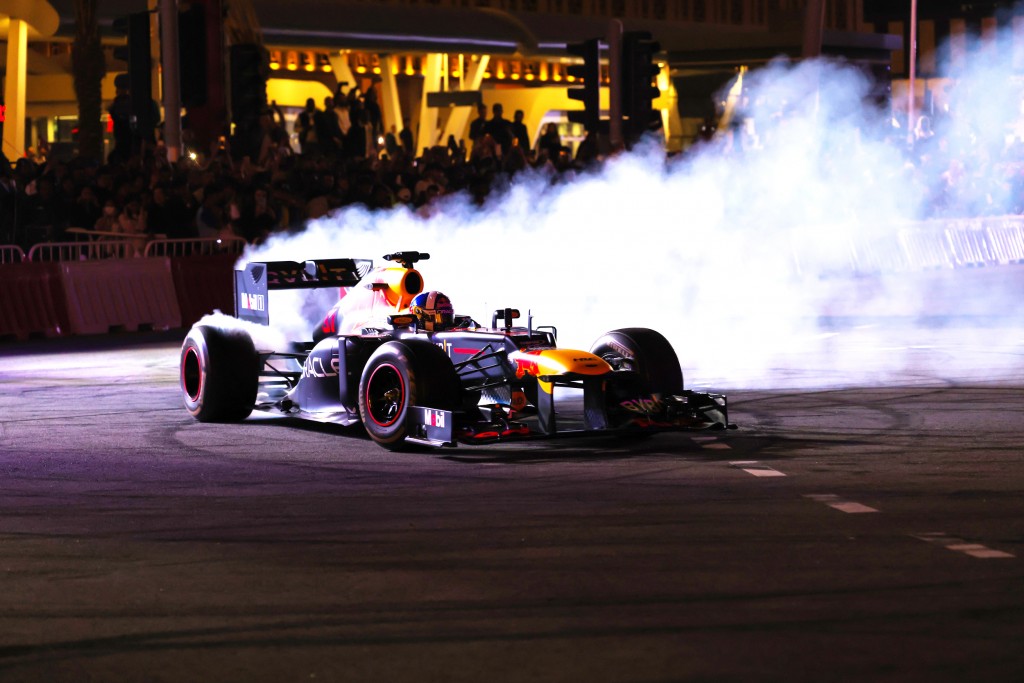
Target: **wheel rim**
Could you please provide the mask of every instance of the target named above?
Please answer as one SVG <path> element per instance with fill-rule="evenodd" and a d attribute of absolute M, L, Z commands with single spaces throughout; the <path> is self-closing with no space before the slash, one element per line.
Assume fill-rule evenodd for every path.
<path fill-rule="evenodd" d="M 405 394 L 405 385 L 401 374 L 395 366 L 390 364 L 383 364 L 374 369 L 367 383 L 365 399 L 367 413 L 373 422 L 382 427 L 392 426 L 401 417 Z"/>
<path fill-rule="evenodd" d="M 600 357 L 610 365 L 613 370 L 635 370 L 635 360 L 631 359 L 626 359 L 616 353 L 603 353 Z"/>
<path fill-rule="evenodd" d="M 198 400 L 201 394 L 203 380 L 202 376 L 201 363 L 197 352 L 195 348 L 190 347 L 186 350 L 185 355 L 182 361 L 182 382 L 184 390 L 189 399 L 194 402 Z"/>

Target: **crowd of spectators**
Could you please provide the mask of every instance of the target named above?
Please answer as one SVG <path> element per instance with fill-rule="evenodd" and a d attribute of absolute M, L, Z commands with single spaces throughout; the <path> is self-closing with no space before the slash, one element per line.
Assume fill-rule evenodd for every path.
<path fill-rule="evenodd" d="M 544 169 L 555 177 L 587 161 L 570 157 L 558 138 L 557 128 L 548 129 L 538 145 L 531 145 L 519 111 L 512 122 L 503 118 L 501 106 L 496 104 L 484 131 L 476 123 L 468 146 L 450 137 L 445 145 L 415 151 L 410 129 L 383 131 L 379 109 L 373 96 L 342 94 L 340 90 L 320 107 L 310 99 L 303 110 L 289 121 L 274 103 L 261 114 L 258 133 L 245 140 L 220 137 L 204 155 L 193 150 L 172 164 L 160 142 L 138 145 L 133 151 L 115 150 L 103 164 L 51 158 L 21 158 L 13 165 L 0 158 L 0 244 L 15 244 L 27 249 L 38 242 L 58 242 L 126 236 L 180 238 L 237 236 L 251 243 L 260 243 L 273 233 L 292 230 L 347 205 L 361 204 L 373 210 L 402 206 L 427 214 L 439 196 L 465 192 L 479 203 L 512 176 L 528 168 Z"/>
<path fill-rule="evenodd" d="M 468 145 L 451 137 L 444 144 L 416 151 L 409 125 L 385 131 L 372 88 L 367 94 L 339 90 L 319 107 L 312 99 L 290 122 L 273 102 L 260 116 L 256 132 L 245 139 L 220 137 L 205 154 L 194 150 L 172 165 L 159 142 L 114 150 L 103 164 L 55 158 L 20 158 L 13 166 L 0 155 L 0 243 L 30 247 L 36 243 L 136 236 L 140 246 L 149 238 L 239 237 L 250 243 L 259 243 L 275 232 L 294 230 L 347 205 L 360 204 L 374 210 L 403 206 L 428 216 L 438 197 L 463 192 L 478 204 L 520 172 L 533 168 L 559 179 L 600 159 L 589 139 L 571 156 L 553 123 L 546 125 L 532 144 L 520 110 L 507 120 L 500 103 L 488 110 L 482 103 L 469 127 Z M 920 194 L 928 216 L 975 216 L 998 213 L 1024 213 L 1024 145 L 1018 142 L 993 151 L 935 134 L 924 116 L 910 138 L 894 136 L 905 156 L 905 179 Z M 723 137 L 709 124 L 705 140 L 692 148 L 720 144 L 740 154 L 750 144 L 739 128 Z"/>

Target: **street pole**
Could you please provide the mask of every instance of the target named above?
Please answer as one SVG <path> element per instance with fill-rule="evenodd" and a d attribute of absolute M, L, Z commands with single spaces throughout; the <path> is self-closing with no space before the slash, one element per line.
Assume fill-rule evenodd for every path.
<path fill-rule="evenodd" d="M 911 141 L 914 134 L 916 64 L 917 50 L 917 0 L 911 0 L 910 15 L 909 62 L 909 78 L 907 102 L 907 117 L 908 137 Z"/>
<path fill-rule="evenodd" d="M 612 19 L 609 23 L 607 35 L 609 72 L 609 137 L 611 149 L 616 149 L 624 144 L 622 115 L 623 115 L 621 100 L 623 91 L 622 56 L 622 43 L 623 25 L 620 19 Z"/>
<path fill-rule="evenodd" d="M 180 159 L 182 140 L 181 125 L 181 105 L 178 36 L 178 11 L 177 0 L 160 0 L 160 27 L 161 61 L 163 77 L 164 139 L 168 160 L 172 165 Z"/>

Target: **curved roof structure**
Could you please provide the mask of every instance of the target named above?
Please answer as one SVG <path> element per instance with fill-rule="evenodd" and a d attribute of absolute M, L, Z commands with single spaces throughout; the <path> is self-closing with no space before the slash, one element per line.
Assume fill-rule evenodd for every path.
<path fill-rule="evenodd" d="M 56 33 L 60 24 L 60 18 L 56 9 L 46 0 L 0 0 L 0 39 L 6 39 L 11 18 L 24 20 L 28 25 L 29 38 L 33 39 L 50 37 Z"/>

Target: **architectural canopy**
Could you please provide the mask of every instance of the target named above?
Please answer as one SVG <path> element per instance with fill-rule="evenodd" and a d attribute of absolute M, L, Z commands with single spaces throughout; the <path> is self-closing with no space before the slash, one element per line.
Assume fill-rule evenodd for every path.
<path fill-rule="evenodd" d="M 0 0 L 0 40 L 7 41 L 10 25 L 12 19 L 24 21 L 28 26 L 28 39 L 48 38 L 57 32 L 60 22 L 60 18 L 55 8 L 46 0 Z"/>

